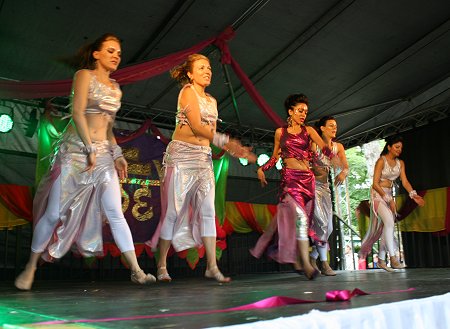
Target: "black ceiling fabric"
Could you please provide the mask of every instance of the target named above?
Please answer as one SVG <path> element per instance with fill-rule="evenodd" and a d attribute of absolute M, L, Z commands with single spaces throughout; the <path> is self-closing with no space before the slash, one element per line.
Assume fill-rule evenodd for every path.
<path fill-rule="evenodd" d="M 264 99 L 281 118 L 287 117 L 282 103 L 288 94 L 303 93 L 310 99 L 308 120 L 311 124 L 325 114 L 334 116 L 339 124 L 338 137 L 346 147 L 357 145 L 398 132 L 404 132 L 448 117 L 450 98 L 450 6 L 449 0 L 349 1 L 227 0 L 174 1 L 160 0 L 123 2 L 35 0 L 2 0 L 0 4 L 0 79 L 20 81 L 60 80 L 70 78 L 74 72 L 60 61 L 75 53 L 79 47 L 106 32 L 116 33 L 122 40 L 122 67 L 162 57 L 218 35 L 231 25 L 237 34 L 229 43 L 231 53 Z M 210 58 L 213 69 L 213 82 L 207 91 L 218 99 L 220 118 L 224 121 L 217 129 L 228 132 L 250 143 L 271 143 L 275 127 L 250 98 L 231 69 L 220 62 L 220 52 L 212 46 L 201 51 Z M 167 73 L 123 87 L 123 105 L 117 119 L 140 123 L 149 117 L 158 127 L 173 129 L 178 87 Z M 51 100 L 56 104 L 65 104 L 66 98 Z"/>

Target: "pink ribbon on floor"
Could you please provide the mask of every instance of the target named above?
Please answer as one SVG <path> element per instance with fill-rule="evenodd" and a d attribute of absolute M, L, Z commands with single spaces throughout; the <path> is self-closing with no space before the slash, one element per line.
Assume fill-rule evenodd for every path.
<path fill-rule="evenodd" d="M 231 308 L 215 310 L 198 311 L 177 313 L 135 316 L 94 319 L 57 320 L 44 322 L 33 323 L 33 325 L 52 325 L 74 323 L 90 323 L 101 322 L 124 321 L 159 318 L 174 317 L 209 314 L 237 311 L 242 311 L 254 309 L 259 309 L 272 308 L 290 305 L 310 303 L 318 303 L 324 301 L 305 300 L 283 296 L 273 296 L 253 303 Z M 352 291 L 348 290 L 334 290 L 326 292 L 326 301 L 330 302 L 347 301 L 356 296 L 379 294 L 385 294 L 405 292 L 409 292 L 415 290 L 415 288 L 411 288 L 404 290 L 395 290 L 384 292 L 377 292 L 367 293 L 357 288 Z"/>

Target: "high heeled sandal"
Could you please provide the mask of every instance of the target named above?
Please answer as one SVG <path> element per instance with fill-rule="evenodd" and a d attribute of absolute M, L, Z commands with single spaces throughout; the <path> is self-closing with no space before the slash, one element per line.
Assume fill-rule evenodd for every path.
<path fill-rule="evenodd" d="M 214 266 L 213 268 L 209 270 L 207 269 L 205 272 L 205 277 L 209 279 L 215 279 L 217 282 L 222 283 L 228 283 L 232 280 L 231 279 L 230 277 L 225 277 L 220 271 L 217 266 Z"/>
<path fill-rule="evenodd" d="M 145 285 L 157 282 L 156 281 L 156 277 L 150 274 L 145 274 L 143 270 L 141 268 L 140 270 L 131 272 L 131 281 L 134 283 L 144 285 Z"/>
<path fill-rule="evenodd" d="M 314 269 L 312 273 L 309 273 L 305 271 L 304 272 L 305 277 L 309 280 L 314 280 L 320 273 L 320 271 L 315 269 Z"/>
<path fill-rule="evenodd" d="M 336 276 L 336 274 L 332 269 L 328 263 L 329 262 L 323 261 L 321 265 L 322 269 L 321 274 L 327 276 Z"/>
<path fill-rule="evenodd" d="M 310 256 L 310 263 L 311 265 L 314 269 L 315 270 L 320 272 L 320 270 L 317 265 L 317 259 Z"/>
<path fill-rule="evenodd" d="M 397 269 L 404 269 L 405 267 L 405 265 L 399 262 L 399 261 L 396 256 L 391 256 L 390 259 L 390 264 L 392 268 Z"/>
<path fill-rule="evenodd" d="M 34 280 L 34 273 L 36 269 L 32 270 L 26 270 L 26 269 L 20 273 L 15 280 L 14 284 L 16 288 L 20 290 L 27 291 L 31 290 Z M 31 276 L 30 277 L 29 271 L 33 272 Z"/>
<path fill-rule="evenodd" d="M 382 269 L 388 272 L 394 272 L 394 270 L 392 268 L 388 267 L 385 261 L 386 260 L 379 259 L 377 265 L 377 267 Z"/>
<path fill-rule="evenodd" d="M 172 280 L 172 279 L 168 273 L 166 268 L 165 266 L 163 267 L 158 267 L 157 270 L 157 280 L 163 282 L 171 282 Z"/>

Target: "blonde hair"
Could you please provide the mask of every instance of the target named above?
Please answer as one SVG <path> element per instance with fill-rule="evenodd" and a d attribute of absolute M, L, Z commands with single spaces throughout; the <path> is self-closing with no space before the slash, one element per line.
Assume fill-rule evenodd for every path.
<path fill-rule="evenodd" d="M 174 79 L 176 80 L 183 86 L 191 82 L 189 78 L 187 72 L 192 73 L 193 67 L 194 62 L 195 62 L 202 59 L 207 60 L 209 63 L 209 59 L 205 56 L 204 55 L 195 53 L 188 56 L 187 60 L 182 64 L 175 67 L 170 70 L 170 76 Z"/>

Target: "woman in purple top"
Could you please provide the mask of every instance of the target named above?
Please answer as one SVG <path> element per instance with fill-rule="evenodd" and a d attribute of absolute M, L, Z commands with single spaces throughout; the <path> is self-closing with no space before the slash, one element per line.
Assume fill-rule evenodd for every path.
<path fill-rule="evenodd" d="M 325 155 L 332 157 L 331 151 L 325 144 L 314 128 L 304 125 L 308 111 L 308 98 L 302 94 L 294 94 L 287 97 L 284 104 L 288 115 L 288 126 L 277 129 L 275 133 L 274 150 L 271 158 L 266 164 L 258 169 L 257 173 L 263 187 L 267 184 L 264 172 L 274 166 L 281 156 L 283 163 L 281 189 L 281 193 L 276 215 L 265 232 L 251 251 L 252 255 L 258 258 L 267 250 L 268 256 L 280 263 L 292 263 L 297 270 L 303 268 L 304 275 L 309 279 L 314 279 L 318 272 L 311 264 L 309 258 L 309 237 L 314 233 L 309 229 L 314 207 L 314 188 L 315 180 L 314 175 L 310 168 L 311 153 L 310 148 L 311 141 L 315 142 L 322 150 Z M 273 246 L 268 246 L 274 240 Z"/>

